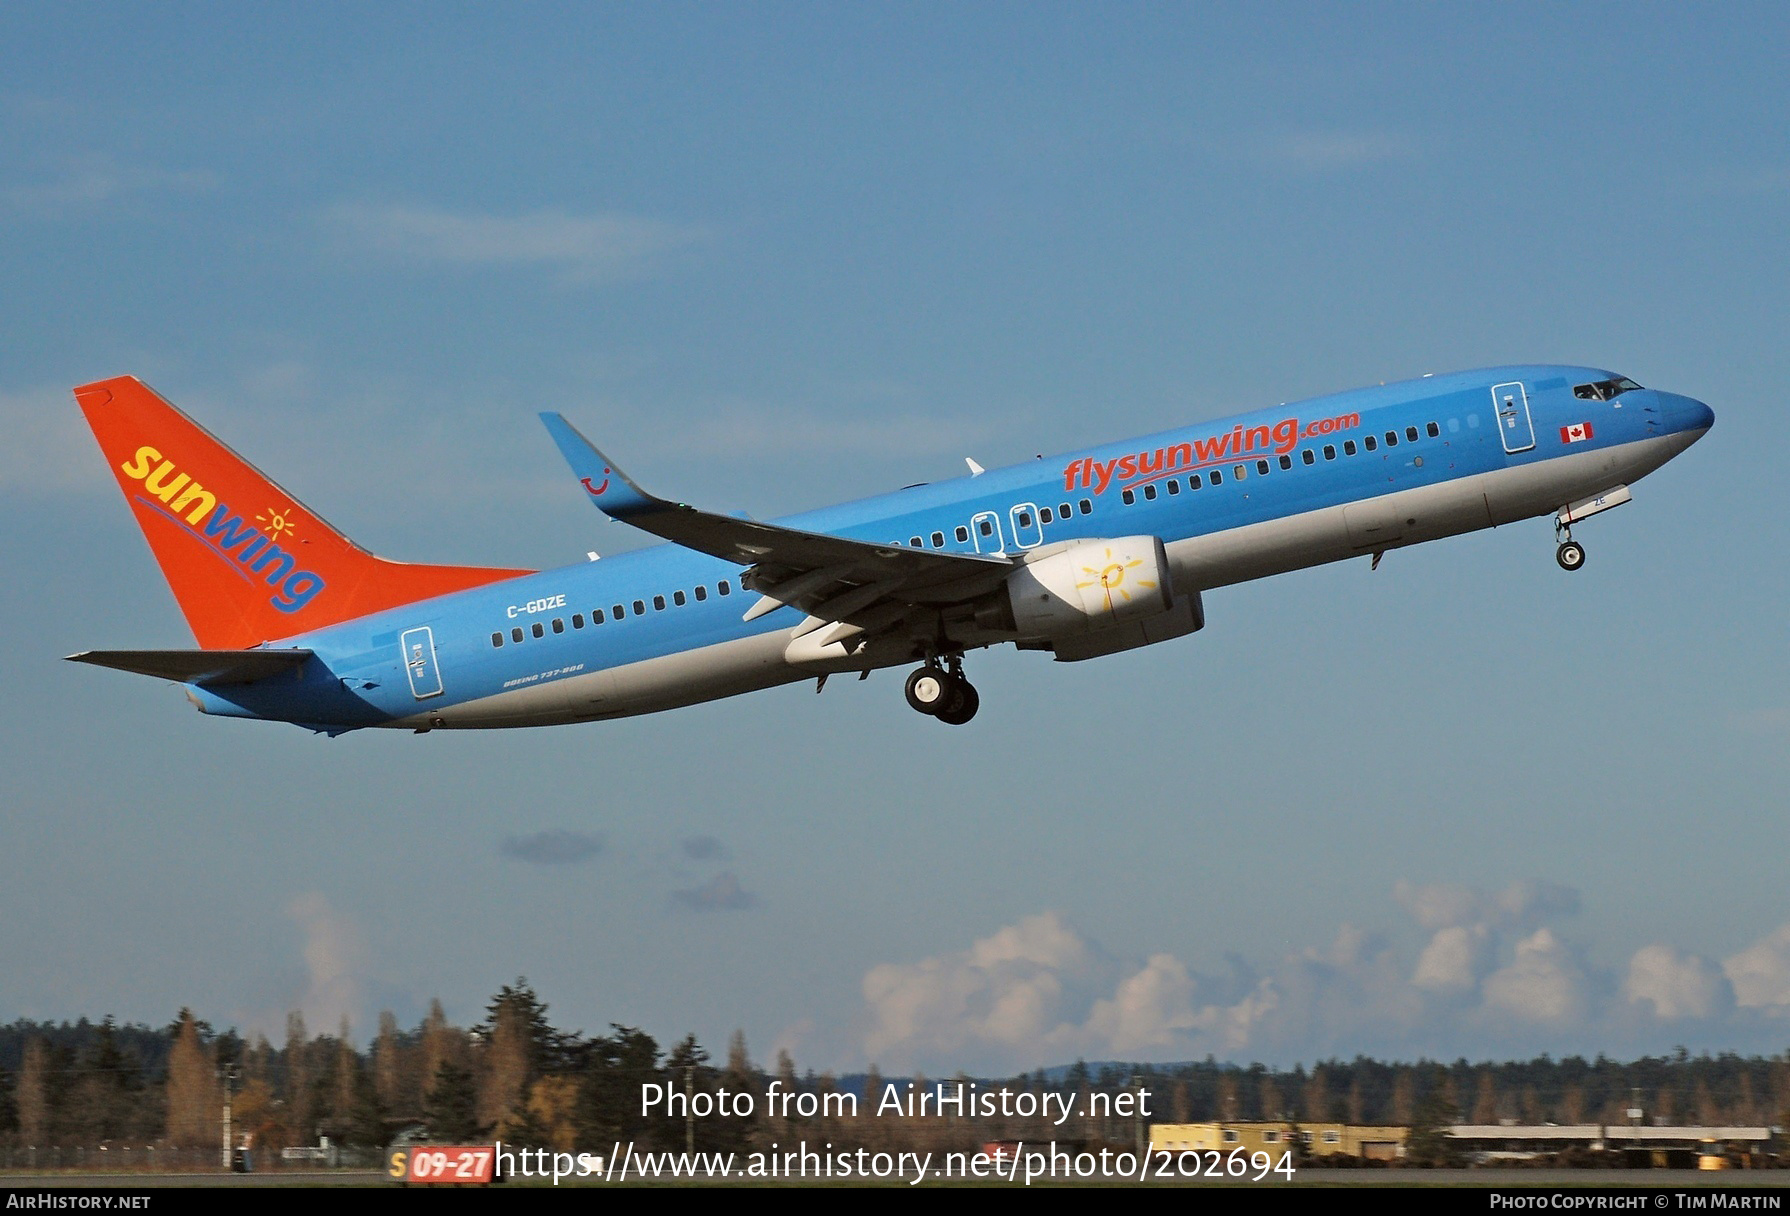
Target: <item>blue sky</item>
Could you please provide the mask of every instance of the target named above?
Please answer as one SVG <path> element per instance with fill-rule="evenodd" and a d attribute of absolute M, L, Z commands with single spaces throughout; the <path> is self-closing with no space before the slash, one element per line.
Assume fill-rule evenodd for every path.
<path fill-rule="evenodd" d="M 277 1031 L 288 1007 L 368 1033 L 380 1007 L 417 1019 L 433 995 L 465 1021 L 501 983 L 526 973 L 563 1023 L 788 1047 L 803 1066 L 997 1070 L 1100 1057 L 1308 1060 L 1321 1055 L 1782 1048 L 1790 1036 L 1784 524 L 1777 501 L 1785 427 L 1790 19 L 1779 6 L 205 6 L 8 6 L 0 17 L 0 501 L 5 506 L 0 728 L 0 1016 L 202 1017 Z M 166 685 L 58 661 L 77 649 L 192 644 L 73 407 L 71 385 L 138 374 L 370 549 L 399 559 L 548 566 L 639 544 L 573 494 L 534 412 L 557 408 L 663 492 L 764 517 L 1082 445 L 1382 380 L 1508 361 L 1592 363 L 1711 403 L 1717 429 L 1580 534 L 1588 566 L 1562 575 L 1545 520 L 1213 593 L 1197 637 L 1073 667 L 1005 651 L 974 658 L 983 712 L 955 731 L 907 711 L 894 672 L 611 724 L 519 733 L 311 737 L 290 727 L 201 719 Z"/>

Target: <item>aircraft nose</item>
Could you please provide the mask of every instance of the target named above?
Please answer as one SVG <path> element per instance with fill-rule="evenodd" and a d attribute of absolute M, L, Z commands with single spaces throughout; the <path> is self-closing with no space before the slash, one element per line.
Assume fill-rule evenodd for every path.
<path fill-rule="evenodd" d="M 1704 432 L 1714 425 L 1714 411 L 1706 403 L 1684 396 L 1671 395 L 1669 412 L 1674 424 L 1673 430 L 1691 432 Z"/>

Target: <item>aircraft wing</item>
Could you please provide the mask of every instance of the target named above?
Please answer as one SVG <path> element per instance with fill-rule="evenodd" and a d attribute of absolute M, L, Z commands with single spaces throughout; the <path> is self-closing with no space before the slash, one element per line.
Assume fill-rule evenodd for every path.
<path fill-rule="evenodd" d="M 649 495 L 557 413 L 542 413 L 541 418 L 594 506 L 605 514 L 667 540 L 750 568 L 744 581 L 764 597 L 744 614 L 748 621 L 784 605 L 800 608 L 814 620 L 796 636 L 828 623 L 847 623 L 857 628 L 835 633 L 833 639 L 892 626 L 917 607 L 960 604 L 995 589 L 1015 566 L 1006 556 L 938 552 L 880 544 L 779 526 L 706 511 Z"/>
<path fill-rule="evenodd" d="M 313 655 L 311 649 L 295 649 L 91 651 L 65 656 L 70 660 L 187 683 L 218 685 L 249 683 L 296 669 Z"/>

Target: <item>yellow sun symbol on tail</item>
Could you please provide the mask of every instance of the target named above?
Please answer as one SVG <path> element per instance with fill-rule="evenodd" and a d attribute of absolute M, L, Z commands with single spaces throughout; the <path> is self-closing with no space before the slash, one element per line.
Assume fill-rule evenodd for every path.
<path fill-rule="evenodd" d="M 1142 558 L 1135 558 L 1127 562 L 1122 562 L 1114 558 L 1111 548 L 1104 550 L 1104 565 L 1098 568 L 1090 566 L 1082 567 L 1083 573 L 1093 576 L 1092 581 L 1075 584 L 1078 590 L 1096 586 L 1100 587 L 1105 594 L 1107 612 L 1113 611 L 1115 591 L 1128 604 L 1132 599 L 1132 594 L 1125 588 L 1126 571 L 1143 564 Z M 1150 580 L 1136 579 L 1132 585 L 1144 589 L 1155 590 L 1158 584 Z"/>
<path fill-rule="evenodd" d="M 263 524 L 263 530 L 276 540 L 280 539 L 286 534 L 295 530 L 295 524 L 290 520 L 291 508 L 284 511 L 270 507 L 265 515 L 257 515 L 257 520 Z"/>

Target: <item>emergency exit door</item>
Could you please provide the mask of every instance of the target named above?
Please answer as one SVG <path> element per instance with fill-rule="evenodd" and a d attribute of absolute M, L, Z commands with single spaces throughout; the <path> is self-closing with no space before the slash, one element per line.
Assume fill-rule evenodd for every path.
<path fill-rule="evenodd" d="M 1524 387 L 1520 381 L 1493 386 L 1494 410 L 1503 447 L 1508 454 L 1532 449 L 1535 445 L 1533 427 Z"/>

